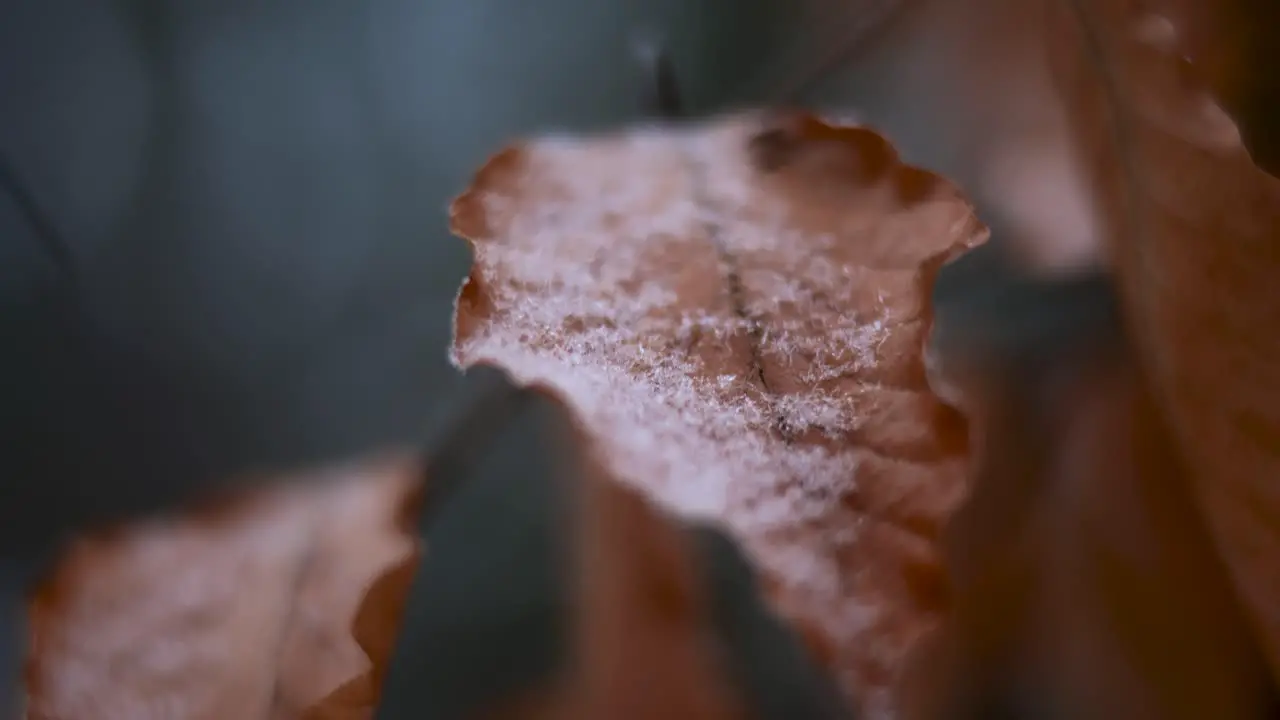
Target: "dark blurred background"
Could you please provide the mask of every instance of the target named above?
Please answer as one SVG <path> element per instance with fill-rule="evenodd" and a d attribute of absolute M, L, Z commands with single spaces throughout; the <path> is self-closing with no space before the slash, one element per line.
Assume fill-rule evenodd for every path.
<path fill-rule="evenodd" d="M 467 246 L 447 231 L 446 205 L 488 155 L 518 136 L 545 130 L 596 130 L 639 118 L 645 78 L 632 50 L 638 34 L 661 37 L 677 67 L 686 100 L 694 112 L 717 106 L 764 61 L 791 10 L 766 0 L 361 0 L 6 0 L 0 21 L 0 150 L 5 192 L 0 195 L 0 287 L 5 340 L 5 532 L 8 542 L 22 542 L 15 520 L 66 523 L 166 505 L 215 480 L 322 462 L 421 439 L 435 410 L 456 391 L 457 377 L 446 361 L 452 298 L 469 262 Z M 70 268 L 58 265 L 59 245 L 67 251 Z"/>

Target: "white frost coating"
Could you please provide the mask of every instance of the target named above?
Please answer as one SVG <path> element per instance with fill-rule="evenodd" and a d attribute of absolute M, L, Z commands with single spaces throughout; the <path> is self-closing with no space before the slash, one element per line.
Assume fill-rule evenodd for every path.
<path fill-rule="evenodd" d="M 858 543 L 866 518 L 845 507 L 841 498 L 857 491 L 866 450 L 844 444 L 834 452 L 824 445 L 786 442 L 774 431 L 780 418 L 796 433 L 815 428 L 835 437 L 873 419 L 878 406 L 816 386 L 821 382 L 850 378 L 875 365 L 884 342 L 918 317 L 917 307 L 892 307 L 864 289 L 869 270 L 836 262 L 821 252 L 839 241 L 834 235 L 804 234 L 788 227 L 786 208 L 753 188 L 743 153 L 743 133 L 694 127 L 680 130 L 642 131 L 598 141 L 543 140 L 526 147 L 525 184 L 512 196 L 483 197 L 496 236 L 476 242 L 476 260 L 495 313 L 456 348 L 455 360 L 466 365 L 487 361 L 505 368 L 520 382 L 542 382 L 560 390 L 607 449 L 601 454 L 617 475 L 680 514 L 706 517 L 726 524 L 771 576 L 781 581 L 783 610 L 818 620 L 838 645 L 866 654 L 893 653 L 880 639 L 862 637 L 886 611 L 883 603 L 851 591 L 840 560 Z M 706 358 L 733 358 L 727 343 L 745 338 L 752 324 L 735 313 L 727 295 L 723 259 L 765 253 L 769 263 L 741 271 L 742 284 L 752 290 L 746 309 L 749 317 L 766 317 L 760 344 L 784 359 L 801 358 L 803 369 L 797 379 L 809 388 L 771 396 L 759 391 L 741 351 L 729 373 Z M 875 285 L 901 285 L 914 279 L 915 267 L 880 270 Z M 684 271 L 699 262 L 704 271 L 691 280 Z M 714 199 L 702 194 L 705 182 L 714 182 Z M 862 700 L 883 708 L 880 694 Z M 709 167 L 714 178 L 699 177 Z"/>

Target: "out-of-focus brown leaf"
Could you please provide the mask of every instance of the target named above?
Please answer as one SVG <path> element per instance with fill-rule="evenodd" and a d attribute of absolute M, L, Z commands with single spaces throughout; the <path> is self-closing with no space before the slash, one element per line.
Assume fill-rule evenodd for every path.
<path fill-rule="evenodd" d="M 1267 0 L 1160 0 L 1152 5 L 1141 30 L 1149 41 L 1166 44 L 1180 56 L 1178 62 L 1189 78 L 1202 83 L 1238 124 L 1245 141 L 1260 166 L 1274 174 L 1280 161 L 1280 134 L 1276 128 L 1277 114 L 1280 110 L 1280 78 L 1273 69 L 1280 65 L 1280 45 L 1274 42 L 1276 28 L 1280 23 L 1280 4 Z"/>
<path fill-rule="evenodd" d="M 476 262 L 458 298 L 455 351 L 458 364 L 494 363 L 522 382 L 542 382 L 563 394 L 598 444 L 606 470 L 679 515 L 716 519 L 728 527 L 765 571 L 777 608 L 828 644 L 844 687 L 874 714 L 886 710 L 886 693 L 906 649 L 928 624 L 942 601 L 934 547 L 941 523 L 962 493 L 967 451 L 964 422 L 929 391 L 922 356 L 933 274 L 946 259 L 983 240 L 983 231 L 954 189 L 934 175 L 902 165 L 884 139 L 868 129 L 832 127 L 808 115 L 787 114 L 763 124 L 759 117 L 737 117 L 685 128 L 642 129 L 586 140 L 548 138 L 515 146 L 493 157 L 451 209 L 455 231 L 473 242 Z"/>
<path fill-rule="evenodd" d="M 301 716 L 302 720 L 354 720 L 371 717 L 381 695 L 383 682 L 403 617 L 405 605 L 420 558 L 420 548 L 407 557 L 382 572 L 368 588 L 360 602 L 351 625 L 351 634 L 370 663 L 370 667 L 334 690 L 305 711 Z M 403 503 L 402 507 L 415 507 L 419 504 L 414 500 Z"/>
<path fill-rule="evenodd" d="M 713 638 L 707 600 L 696 567 L 688 533 L 641 494 L 609 477 L 578 430 L 565 446 L 566 453 L 580 457 L 583 474 L 571 501 L 573 586 L 570 591 L 572 660 L 551 685 L 512 697 L 494 697 L 484 718 L 619 718 L 744 718 L 736 695 L 730 691 Z M 383 573 L 368 590 L 353 621 L 352 634 L 371 661 L 371 669 L 332 692 L 303 717 L 315 720 L 345 720 L 368 717 L 381 700 L 383 683 L 420 556 L 416 554 Z"/>
<path fill-rule="evenodd" d="M 983 383 L 964 386 L 971 410 L 984 435 L 972 494 L 953 517 L 945 545 L 954 601 L 938 631 L 919 645 L 900 689 L 904 720 L 950 717 L 1261 718 L 1270 699 L 1260 659 L 1189 492 L 1189 481 L 1141 376 L 1120 351 L 1114 349 L 1043 368 L 1033 377 L 1014 380 L 993 370 Z"/>
<path fill-rule="evenodd" d="M 1279 398 L 1280 346 L 1272 331 L 1280 317 L 1280 298 L 1270 286 L 1277 274 L 1280 187 L 1248 159 L 1233 124 L 1185 70 L 1175 25 L 1123 0 L 1056 0 L 1045 4 L 1051 59 L 1095 198 L 1133 343 L 1082 351 L 1064 346 L 1062 357 L 981 368 L 964 393 L 983 439 L 972 496 L 954 517 L 945 541 L 954 601 L 938 632 L 919 646 L 901 689 L 907 719 L 997 715 L 1120 718 L 1262 718 L 1275 712 L 1280 536 Z"/>
<path fill-rule="evenodd" d="M 32 606 L 34 646 L 28 665 L 29 717 L 54 719 L 173 718 L 291 718 L 364 667 L 364 661 L 348 630 L 351 615 L 369 579 L 405 550 L 406 538 L 393 527 L 393 514 L 412 478 L 400 463 L 361 469 L 336 471 L 333 478 L 228 503 L 213 511 L 119 529 L 76 544 L 38 592 Z"/>
<path fill-rule="evenodd" d="M 576 537 L 573 665 L 559 690 L 562 712 L 555 716 L 568 719 L 616 718 L 620 720 L 644 720 L 652 718 L 705 718 L 709 720 L 744 720 L 751 715 L 741 706 L 741 696 L 731 687 L 713 640 L 708 600 L 695 565 L 689 535 L 663 514 L 635 488 L 619 484 L 588 451 L 582 487 L 575 500 Z"/>
<path fill-rule="evenodd" d="M 1256 167 L 1243 148 L 1234 125 L 1186 70 L 1177 26 L 1135 3 L 1112 0 L 1075 0 L 1054 5 L 1053 27 L 1062 29 L 1052 50 L 1079 143 L 1087 156 L 1110 249 L 1145 372 L 1193 478 L 1192 491 L 1268 657 L 1276 681 L 1280 681 L 1280 488 L 1280 336 L 1275 329 L 1280 326 L 1280 181 Z"/>

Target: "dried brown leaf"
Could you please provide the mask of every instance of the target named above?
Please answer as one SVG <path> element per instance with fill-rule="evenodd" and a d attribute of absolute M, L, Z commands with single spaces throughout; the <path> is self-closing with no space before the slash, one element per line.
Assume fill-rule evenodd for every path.
<path fill-rule="evenodd" d="M 393 512 L 412 475 L 395 464 L 334 473 L 334 482 L 244 498 L 208 513 L 130 526 L 76 544 L 38 592 L 33 605 L 34 650 L 27 666 L 30 718 L 288 718 L 361 670 L 366 661 L 351 639 L 347 625 L 367 582 L 405 549 L 406 539 L 393 528 Z"/>
<path fill-rule="evenodd" d="M 1077 30 L 1063 33 L 1054 49 L 1056 63 L 1070 102 L 1075 133 L 1089 160 L 1110 247 L 1146 371 L 1193 476 L 1194 493 L 1268 657 L 1274 677 L 1280 681 L 1280 617 L 1275 600 L 1280 594 L 1280 334 L 1280 295 L 1274 286 L 1280 274 L 1280 181 L 1255 166 L 1242 146 L 1236 127 L 1187 70 L 1178 28 L 1138 4 L 1116 0 L 1079 0 L 1062 4 L 1053 26 Z M 1209 69 L 1227 87 L 1241 68 Z"/>
<path fill-rule="evenodd" d="M 1062 365 L 1038 378 L 1036 386 L 997 379 L 985 388 L 964 387 L 976 422 L 987 436 L 970 496 L 953 517 L 945 541 L 953 601 L 938 631 L 917 646 L 900 690 L 903 720 L 995 715 L 1124 718 L 1257 718 L 1268 701 L 1256 653 L 1203 522 L 1187 491 L 1190 482 L 1140 374 L 1118 352 Z"/>
<path fill-rule="evenodd" d="M 1254 718 L 1274 713 L 1280 535 L 1277 452 L 1280 349 L 1271 330 L 1280 318 L 1280 302 L 1268 282 L 1277 275 L 1278 184 L 1250 162 L 1234 125 L 1188 72 L 1176 24 L 1124 0 L 1044 2 L 1054 67 L 1106 236 L 1138 358 L 1119 342 L 1105 351 L 1081 352 L 1019 378 L 993 367 L 981 386 L 966 389 L 979 425 L 988 435 L 970 499 L 955 515 L 946 542 L 954 602 L 939 632 L 919 646 L 901 690 L 907 720 L 971 713 L 1118 718 Z M 1272 656 L 1269 677 L 1259 644 Z"/>
<path fill-rule="evenodd" d="M 351 624 L 351 634 L 371 666 L 318 701 L 301 715 L 302 720 L 354 720 L 370 717 L 382 694 L 382 687 L 402 621 L 412 582 L 420 560 L 420 548 L 381 573 L 368 587 L 360 601 Z M 401 507 L 418 505 L 415 498 Z"/>
<path fill-rule="evenodd" d="M 722 669 L 710 631 L 713 622 L 687 533 L 661 512 L 635 488 L 618 484 L 588 452 L 585 477 L 576 501 L 576 591 L 574 595 L 574 664 L 559 688 L 560 718 L 638 720 L 653 718 L 704 718 L 708 720 L 744 720 L 749 716 Z"/>
<path fill-rule="evenodd" d="M 738 117 L 676 129 L 639 129 L 592 139 L 544 138 L 509 148 L 491 159 L 452 208 L 454 230 L 473 242 L 476 263 L 458 298 L 455 353 L 458 364 L 494 363 L 522 382 L 544 383 L 563 395 L 599 444 L 605 469 L 679 515 L 710 518 L 727 526 L 765 571 L 777 608 L 798 623 L 821 631 L 847 689 L 870 707 L 884 709 L 885 694 L 906 649 L 930 621 L 940 602 L 933 542 L 945 517 L 963 491 L 967 447 L 963 422 L 928 390 L 922 356 L 933 274 L 943 261 L 982 240 L 983 232 L 953 188 L 929 173 L 902 165 L 884 139 L 866 128 L 833 127 L 805 114 L 787 114 L 762 125 L 759 117 Z"/>

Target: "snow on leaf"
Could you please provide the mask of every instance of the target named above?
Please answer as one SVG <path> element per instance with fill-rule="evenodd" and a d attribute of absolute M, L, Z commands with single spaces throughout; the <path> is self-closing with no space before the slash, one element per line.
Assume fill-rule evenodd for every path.
<path fill-rule="evenodd" d="M 495 364 L 525 383 L 543 383 L 565 397 L 599 445 L 609 472 L 680 515 L 717 520 L 744 544 L 767 575 L 778 609 L 802 625 L 817 627 L 836 650 L 837 669 L 849 692 L 878 710 L 906 649 L 936 611 L 934 541 L 944 518 L 962 493 L 967 455 L 964 423 L 929 391 L 922 356 L 933 274 L 945 260 L 984 240 L 984 232 L 954 188 L 932 174 L 902 165 L 884 139 L 866 128 L 830 126 L 806 114 L 739 116 L 675 128 L 638 128 L 587 139 L 541 138 L 510 147 L 489 161 L 451 208 L 453 228 L 474 245 L 475 264 L 457 299 L 455 359 L 458 365 Z"/>
<path fill-rule="evenodd" d="M 331 470 L 332 478 L 311 478 L 312 484 L 237 497 L 225 507 L 138 523 L 77 541 L 38 590 L 32 606 L 33 646 L 27 665 L 28 715 L 32 718 L 181 718 L 202 719 L 292 717 L 363 667 L 365 659 L 346 629 L 368 581 L 405 551 L 406 539 L 392 527 L 393 514 L 414 481 L 414 467 L 379 465 Z"/>

